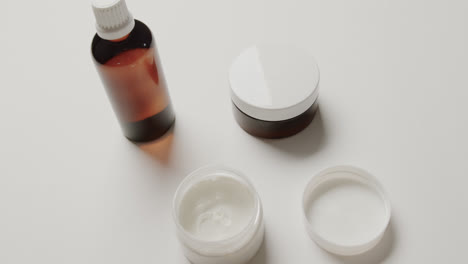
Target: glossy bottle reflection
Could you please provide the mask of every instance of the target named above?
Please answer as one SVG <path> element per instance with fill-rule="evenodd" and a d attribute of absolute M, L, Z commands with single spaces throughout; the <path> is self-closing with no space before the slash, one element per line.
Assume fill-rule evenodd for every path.
<path fill-rule="evenodd" d="M 96 34 L 92 43 L 92 52 L 95 64 L 118 119 L 125 135 L 128 139 L 138 142 L 148 141 L 156 139 L 163 135 L 173 124 L 175 117 L 171 104 L 166 83 L 151 32 L 147 26 L 135 19 L 135 25 L 132 31 L 122 39 L 116 40 L 104 40 Z"/>

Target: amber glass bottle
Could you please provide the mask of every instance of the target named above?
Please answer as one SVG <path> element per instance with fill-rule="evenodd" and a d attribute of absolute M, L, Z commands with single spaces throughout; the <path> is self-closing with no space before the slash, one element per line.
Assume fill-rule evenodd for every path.
<path fill-rule="evenodd" d="M 105 3 L 101 5 L 97 2 L 93 3 L 93 8 L 96 18 L 97 33 L 92 41 L 91 50 L 97 70 L 105 87 L 107 93 L 125 136 L 132 141 L 139 142 L 151 141 L 160 137 L 171 127 L 174 122 L 175 118 L 162 69 L 151 31 L 144 23 L 134 19 L 128 11 L 124 0 L 118 0 L 110 3 Z"/>

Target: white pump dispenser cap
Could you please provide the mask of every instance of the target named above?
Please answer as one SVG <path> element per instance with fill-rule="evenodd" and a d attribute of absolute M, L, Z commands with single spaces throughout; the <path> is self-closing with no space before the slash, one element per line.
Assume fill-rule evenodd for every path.
<path fill-rule="evenodd" d="M 127 35 L 133 30 L 135 23 L 134 19 L 130 12 L 128 11 L 125 0 L 93 0 L 92 6 L 96 20 L 96 26 L 97 34 L 102 38 L 108 40 L 112 40 L 119 39 Z"/>

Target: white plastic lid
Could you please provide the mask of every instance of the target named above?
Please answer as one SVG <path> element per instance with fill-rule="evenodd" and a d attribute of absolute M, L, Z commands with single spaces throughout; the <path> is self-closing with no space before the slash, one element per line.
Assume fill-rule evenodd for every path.
<path fill-rule="evenodd" d="M 97 34 L 102 38 L 108 40 L 114 40 L 119 39 L 125 36 L 130 33 L 133 29 L 135 24 L 134 19 L 130 12 L 128 10 L 125 0 L 93 0 L 92 5 L 93 10 L 96 20 L 96 26 Z"/>
<path fill-rule="evenodd" d="M 303 206 L 306 228 L 311 238 L 322 248 L 332 253 L 342 255 L 355 255 L 363 253 L 371 249 L 381 240 L 390 221 L 391 209 L 390 203 L 382 187 L 373 176 L 361 169 L 349 166 L 336 166 L 323 171 L 311 179 L 304 192 L 303 199 Z"/>
<path fill-rule="evenodd" d="M 297 116 L 309 109 L 318 97 L 319 70 L 315 60 L 307 52 L 292 46 L 273 44 L 259 44 L 251 47 L 242 52 L 233 62 L 230 69 L 229 76 L 231 88 L 231 95 L 233 102 L 241 111 L 250 116 L 261 120 L 270 121 L 279 121 L 289 119 Z"/>

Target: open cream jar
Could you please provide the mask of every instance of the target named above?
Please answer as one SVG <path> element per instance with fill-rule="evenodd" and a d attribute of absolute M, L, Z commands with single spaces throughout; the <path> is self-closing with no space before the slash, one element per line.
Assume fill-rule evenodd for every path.
<path fill-rule="evenodd" d="M 237 171 L 219 166 L 209 166 L 198 169 L 185 178 L 177 189 L 173 203 L 173 216 L 176 224 L 178 238 L 181 243 L 186 257 L 194 264 L 209 264 L 213 263 L 234 264 L 246 263 L 255 255 L 262 243 L 264 232 L 262 206 L 259 197 L 250 181 Z"/>

